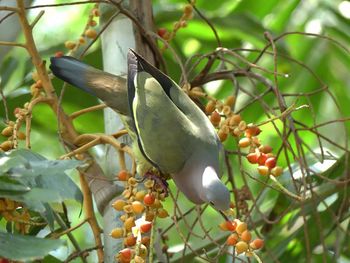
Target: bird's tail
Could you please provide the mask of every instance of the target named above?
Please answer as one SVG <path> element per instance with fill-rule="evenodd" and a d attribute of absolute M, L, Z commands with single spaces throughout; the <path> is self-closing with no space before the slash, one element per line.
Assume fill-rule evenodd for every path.
<path fill-rule="evenodd" d="M 97 97 L 106 103 L 107 105 L 121 114 L 128 115 L 127 96 L 126 79 L 97 69 L 82 62 L 72 57 L 66 56 L 60 57 L 52 57 L 50 68 L 52 72 L 55 76 L 76 87 Z"/>

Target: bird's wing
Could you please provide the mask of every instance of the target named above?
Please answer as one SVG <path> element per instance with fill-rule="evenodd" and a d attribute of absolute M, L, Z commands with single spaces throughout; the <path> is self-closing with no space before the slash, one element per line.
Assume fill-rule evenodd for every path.
<path fill-rule="evenodd" d="M 170 96 L 172 89 L 178 88 L 174 82 L 165 75 L 151 65 L 133 51 L 129 51 L 128 58 L 128 95 L 130 111 L 134 120 L 140 150 L 147 160 L 164 172 L 169 173 L 176 173 L 180 171 L 189 157 L 196 151 L 198 129 L 178 106 L 174 102 Z"/>
<path fill-rule="evenodd" d="M 126 79 L 97 69 L 82 62 L 72 57 L 66 56 L 60 57 L 52 57 L 50 68 L 55 76 L 99 98 L 107 105 L 119 113 L 125 115 L 129 115 L 129 109 L 127 99 Z"/>

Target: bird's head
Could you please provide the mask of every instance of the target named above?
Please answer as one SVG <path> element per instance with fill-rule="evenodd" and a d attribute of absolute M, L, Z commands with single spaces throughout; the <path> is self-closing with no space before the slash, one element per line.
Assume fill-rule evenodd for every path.
<path fill-rule="evenodd" d="M 226 187 L 220 180 L 215 169 L 211 166 L 207 166 L 204 171 L 203 173 L 202 180 L 202 185 L 204 189 L 204 194 L 203 198 L 204 198 L 206 202 L 210 203 L 213 207 L 219 211 L 225 211 L 229 209 L 230 203 L 230 194 L 227 188 Z"/>

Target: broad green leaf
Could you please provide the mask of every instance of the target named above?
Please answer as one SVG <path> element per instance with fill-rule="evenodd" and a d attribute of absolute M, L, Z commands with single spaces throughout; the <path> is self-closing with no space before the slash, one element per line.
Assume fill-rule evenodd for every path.
<path fill-rule="evenodd" d="M 58 248 L 64 244 L 64 241 L 60 240 L 56 240 L 40 238 L 15 234 L 6 233 L 0 232 L 0 257 L 1 257 L 13 260 L 24 261 L 31 261 L 43 258 L 50 252 Z"/>

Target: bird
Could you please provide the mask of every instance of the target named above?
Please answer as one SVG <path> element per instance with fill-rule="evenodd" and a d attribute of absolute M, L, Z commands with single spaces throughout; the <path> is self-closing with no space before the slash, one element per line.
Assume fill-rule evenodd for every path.
<path fill-rule="evenodd" d="M 141 175 L 146 174 L 148 170 L 154 167 L 161 173 L 170 175 L 178 189 L 192 202 L 196 204 L 208 203 L 221 212 L 229 209 L 230 203 L 230 192 L 220 179 L 219 162 L 219 157 L 222 146 L 215 129 L 205 114 L 177 84 L 171 78 L 149 63 L 140 55 L 130 48 L 127 55 L 128 70 L 126 79 L 95 68 L 69 56 L 52 57 L 50 68 L 55 76 L 99 98 L 108 106 L 120 114 L 132 140 L 132 147 L 137 165 L 137 172 Z"/>

